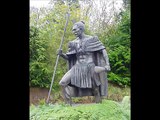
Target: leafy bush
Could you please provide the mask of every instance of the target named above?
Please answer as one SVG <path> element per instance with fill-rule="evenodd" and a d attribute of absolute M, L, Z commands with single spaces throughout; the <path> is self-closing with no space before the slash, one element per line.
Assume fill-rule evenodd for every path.
<path fill-rule="evenodd" d="M 43 104 L 45 105 L 33 106 L 33 104 L 30 108 L 30 120 L 68 120 L 130 120 L 130 108 L 128 107 L 122 107 L 124 106 L 120 103 L 113 101 L 107 100 L 103 100 L 101 104 L 84 104 L 76 106 L 71 106 L 60 104 L 62 105 L 52 105 L 54 104 L 47 105 Z M 129 106 L 130 102 L 125 103 Z"/>
<path fill-rule="evenodd" d="M 46 41 L 41 38 L 40 37 L 40 30 L 39 32 L 38 28 L 32 26 L 30 29 L 30 64 L 29 62 L 30 67 L 29 71 L 30 75 L 30 86 L 36 86 L 43 87 L 47 87 L 47 86 L 50 82 L 49 83 L 50 79 L 50 72 L 47 62 L 48 57 L 46 53 L 48 45 L 47 41 Z"/>
<path fill-rule="evenodd" d="M 127 48 L 121 45 L 119 45 L 116 49 L 115 47 L 113 51 L 112 49 L 109 53 L 110 62 L 112 70 L 111 71 L 108 75 L 109 80 L 113 80 L 111 81 L 118 83 L 120 85 L 130 85 L 130 68 L 129 70 L 130 66 L 130 48 Z"/>
<path fill-rule="evenodd" d="M 110 29 L 112 30 L 109 31 L 114 31 L 109 34 L 105 41 L 106 46 L 108 47 L 108 51 L 111 68 L 111 72 L 108 75 L 108 79 L 114 82 L 119 84 L 120 85 L 130 85 L 130 56 L 131 52 L 130 43 L 130 10 L 127 10 L 121 13 L 121 18 L 117 26 Z"/>

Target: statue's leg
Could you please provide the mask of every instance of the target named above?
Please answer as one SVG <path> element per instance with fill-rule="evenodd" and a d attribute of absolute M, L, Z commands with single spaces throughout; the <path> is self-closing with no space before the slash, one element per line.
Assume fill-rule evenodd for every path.
<path fill-rule="evenodd" d="M 93 82 L 92 86 L 94 87 L 92 87 L 94 96 L 95 98 L 95 102 L 97 103 L 101 103 L 101 98 L 100 93 L 99 86 L 96 85 L 94 81 Z"/>
<path fill-rule="evenodd" d="M 95 98 L 95 102 L 97 103 L 101 103 L 102 101 L 100 93 L 100 89 L 98 88 L 101 86 L 97 86 L 95 83 L 95 80 L 93 83 L 93 91 Z M 105 68 L 104 67 L 96 66 L 95 65 L 94 72 L 96 73 L 100 73 L 105 71 Z M 96 79 L 96 78 L 95 77 L 95 79 Z"/>
<path fill-rule="evenodd" d="M 67 104 L 70 104 L 71 106 L 72 102 L 71 97 L 69 91 L 67 91 L 68 84 L 70 83 L 71 77 L 71 70 L 69 70 L 62 78 L 59 83 L 62 87 L 62 93 L 65 100 L 66 105 Z"/>

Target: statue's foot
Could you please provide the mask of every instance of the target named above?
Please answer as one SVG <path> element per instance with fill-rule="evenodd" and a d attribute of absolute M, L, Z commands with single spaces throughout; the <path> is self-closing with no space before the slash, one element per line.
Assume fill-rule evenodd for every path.
<path fill-rule="evenodd" d="M 97 103 L 101 103 L 102 101 L 101 97 L 98 95 L 96 96 L 95 97 L 95 102 Z"/>
<path fill-rule="evenodd" d="M 95 102 L 97 103 L 101 103 L 102 101 L 99 89 L 98 87 L 97 87 L 93 89 L 93 93 L 95 97 Z"/>
<path fill-rule="evenodd" d="M 72 105 L 72 100 L 70 99 L 65 99 L 65 104 Z"/>

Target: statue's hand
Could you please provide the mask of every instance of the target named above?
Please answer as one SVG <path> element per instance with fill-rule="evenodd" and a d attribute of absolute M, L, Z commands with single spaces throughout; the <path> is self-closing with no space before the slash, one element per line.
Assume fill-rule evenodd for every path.
<path fill-rule="evenodd" d="M 106 71 L 110 71 L 110 69 L 111 71 L 110 66 L 106 65 L 105 68 Z"/>
<path fill-rule="evenodd" d="M 58 49 L 57 51 L 57 55 L 62 55 L 63 53 L 62 54 L 62 49 Z"/>

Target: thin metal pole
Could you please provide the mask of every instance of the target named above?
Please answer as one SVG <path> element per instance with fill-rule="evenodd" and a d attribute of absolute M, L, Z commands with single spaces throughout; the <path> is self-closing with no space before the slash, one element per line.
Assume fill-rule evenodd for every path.
<path fill-rule="evenodd" d="M 50 96 L 53 84 L 54 80 L 57 67 L 59 59 L 59 55 L 57 55 L 56 63 L 55 63 L 53 75 L 51 83 L 50 88 L 46 102 L 48 103 L 49 101 Z M 66 28 L 68 24 L 69 17 L 70 15 L 68 11 L 67 14 L 67 19 L 65 25 L 64 30 L 61 41 L 59 49 L 63 48 L 62 47 L 62 45 L 64 41 L 64 37 L 66 30 Z"/>

